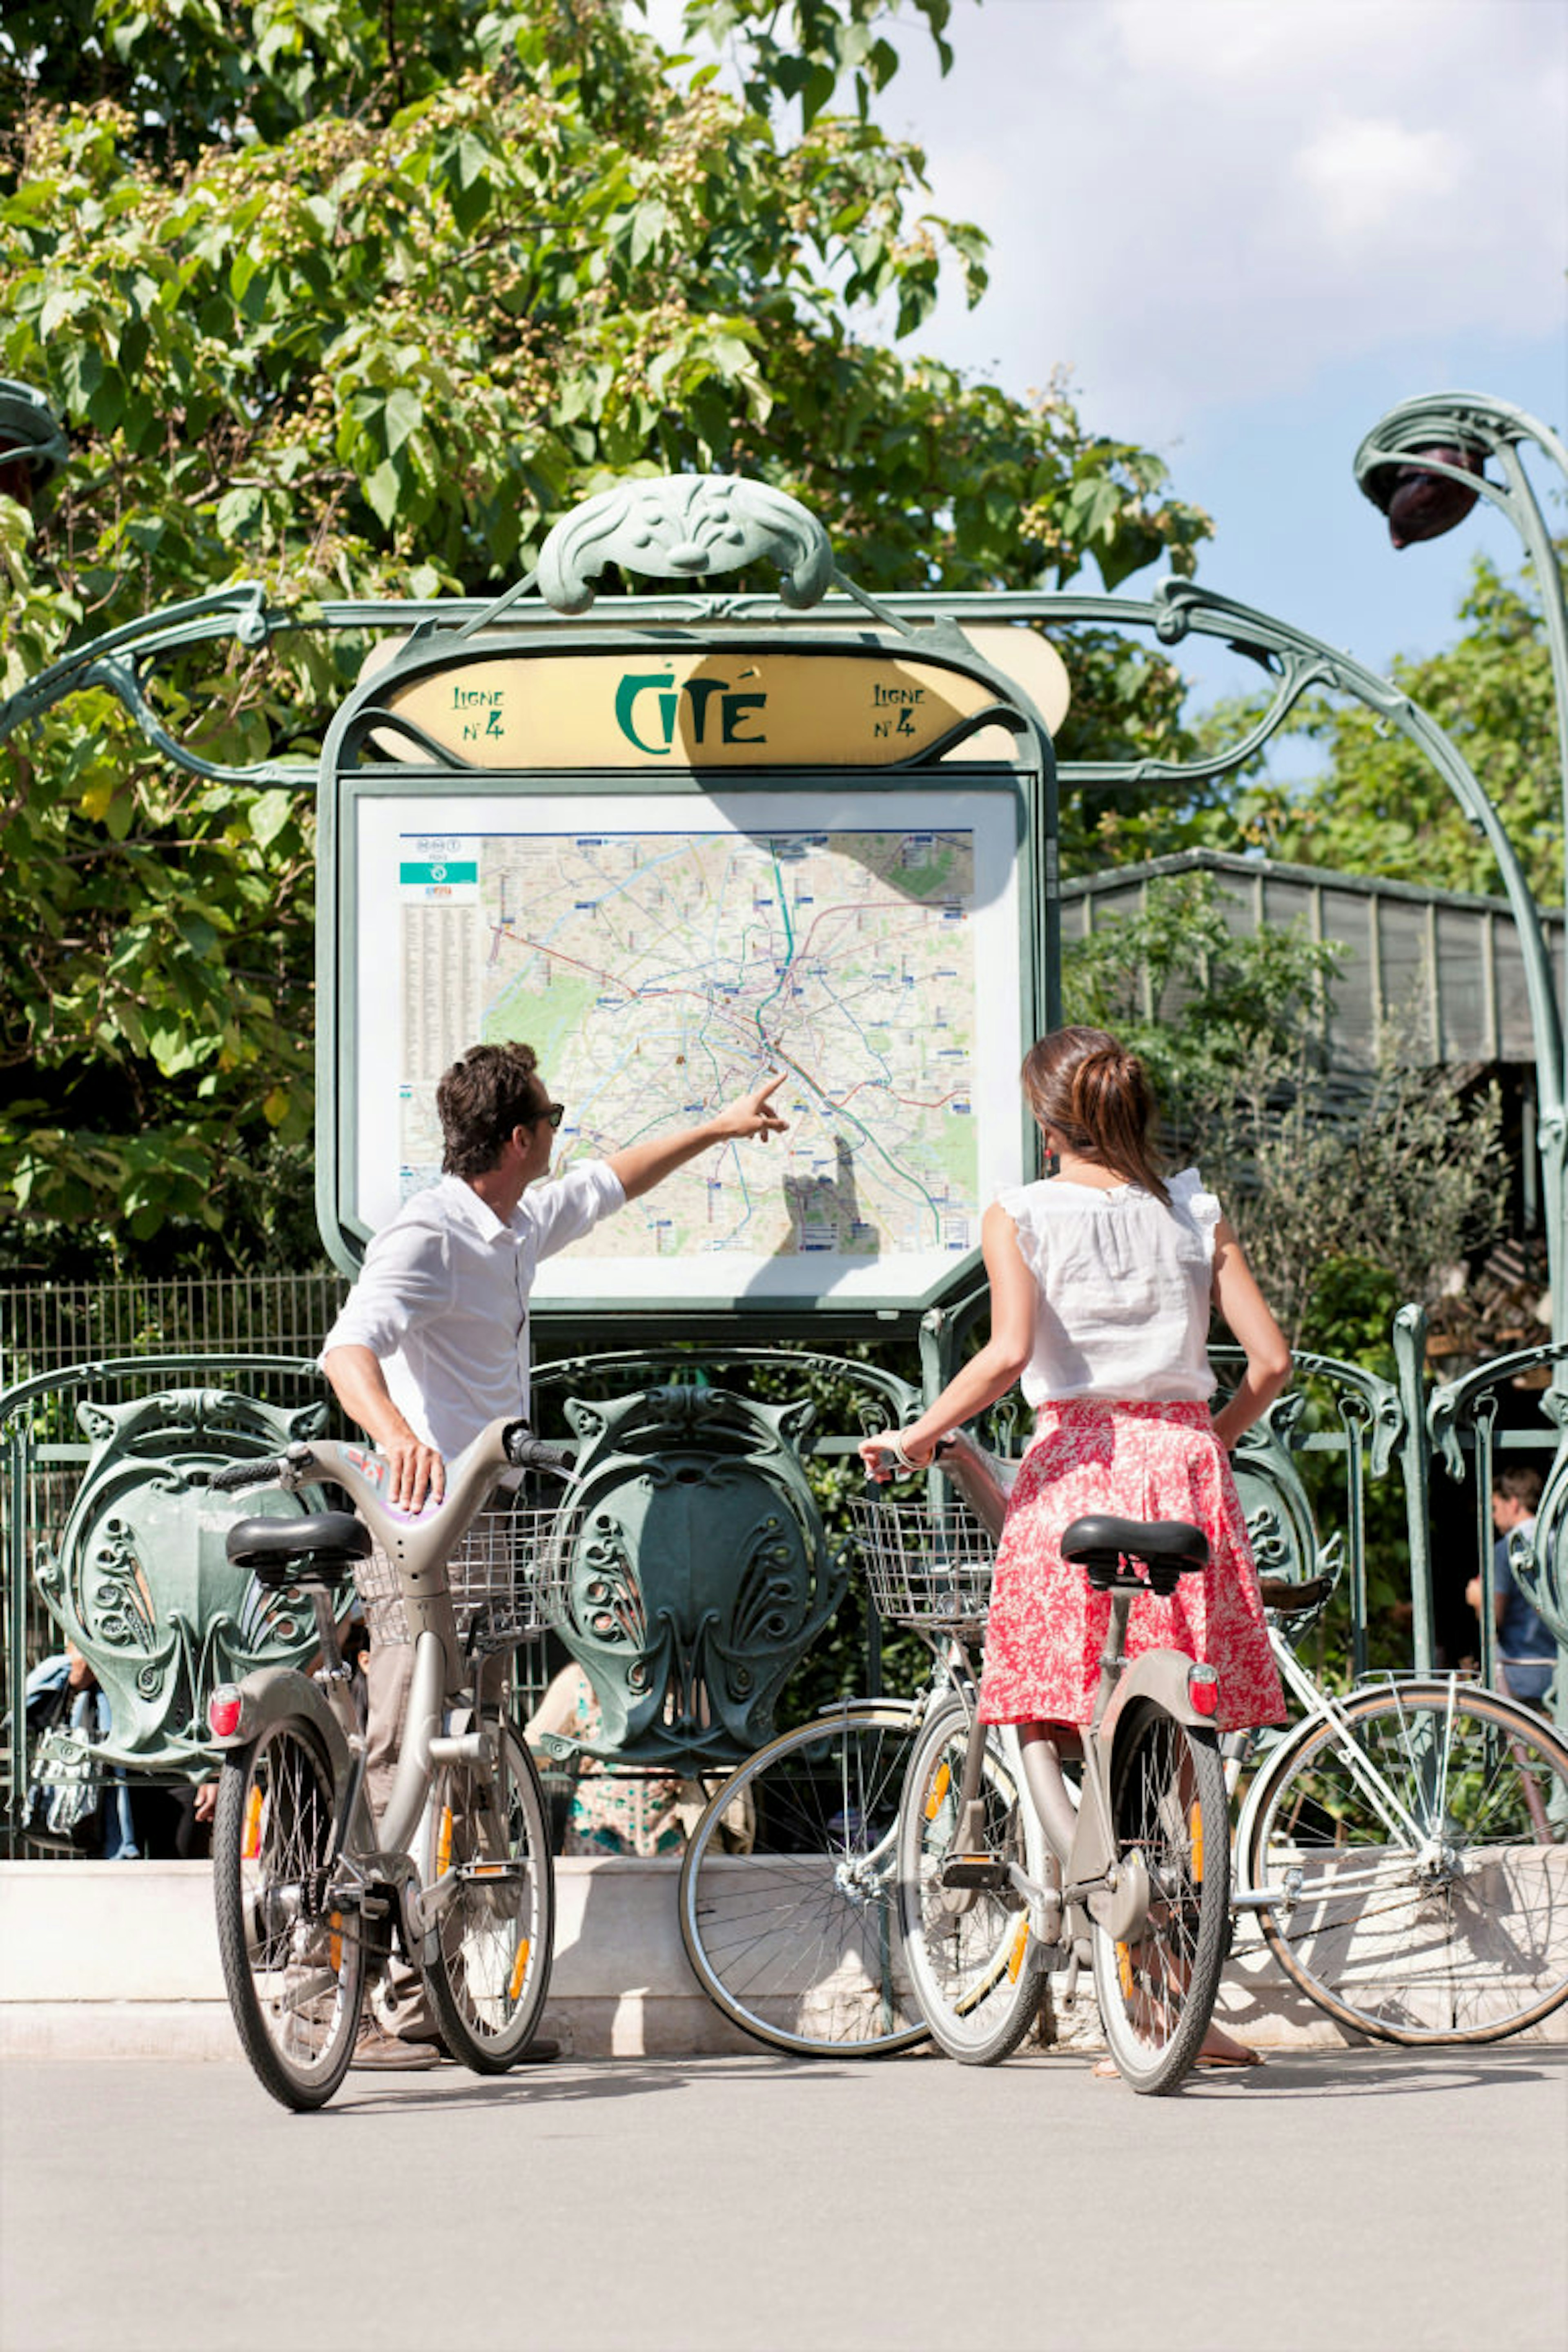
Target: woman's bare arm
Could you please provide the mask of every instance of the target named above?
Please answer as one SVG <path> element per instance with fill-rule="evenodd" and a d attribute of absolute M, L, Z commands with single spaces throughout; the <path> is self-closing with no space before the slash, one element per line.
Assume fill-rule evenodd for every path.
<path fill-rule="evenodd" d="M 899 1434 L 903 1451 L 921 1465 L 931 1459 L 937 1441 L 1013 1388 L 1033 1351 L 1036 1286 L 1018 1247 L 1016 1223 L 997 1203 L 986 1211 L 983 1225 L 983 1250 L 991 1295 L 991 1332 L 987 1343 L 964 1365 L 930 1407 Z M 859 1450 L 871 1475 L 887 1475 L 887 1438 L 863 1440 Z"/>
<path fill-rule="evenodd" d="M 1224 1321 L 1247 1355 L 1246 1370 L 1236 1393 L 1214 1419 L 1215 1432 L 1228 1452 L 1285 1388 L 1291 1371 L 1291 1357 L 1287 1342 L 1256 1281 L 1229 1218 L 1221 1217 L 1215 1230 L 1212 1297 Z"/>

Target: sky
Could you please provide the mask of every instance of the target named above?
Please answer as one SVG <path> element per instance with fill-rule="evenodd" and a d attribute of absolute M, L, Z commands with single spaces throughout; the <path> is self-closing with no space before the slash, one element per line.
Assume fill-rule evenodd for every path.
<path fill-rule="evenodd" d="M 1395 552 L 1351 471 L 1356 445 L 1386 408 L 1420 393 L 1462 389 L 1497 394 L 1568 433 L 1568 318 L 1563 278 L 1568 216 L 1568 7 L 1560 0 L 952 0 L 952 71 L 943 79 L 923 25 L 910 16 L 898 37 L 903 66 L 876 105 L 883 127 L 925 148 L 932 213 L 976 221 L 992 237 L 990 291 L 968 312 L 956 282 L 911 342 L 1022 394 L 1067 369 L 1087 428 L 1152 446 L 1169 466 L 1173 490 L 1212 514 L 1217 537 L 1201 551 L 1198 577 L 1207 586 L 1288 619 L 1382 671 L 1395 653 L 1429 654 L 1451 640 L 1476 551 L 1513 568 L 1518 544 L 1506 520 L 1483 505 L 1450 537 Z M 1256 673 L 1189 640 L 1180 655 L 1203 699 L 1256 682 Z M 1544 463 L 1532 469 L 1542 497 L 1556 497 L 1559 477 Z M 1158 570 L 1122 584 L 1122 593 L 1147 594 Z M 1568 505 L 1548 510 L 1568 530 Z"/>
<path fill-rule="evenodd" d="M 1217 527 L 1197 574 L 1207 586 L 1284 616 L 1381 670 L 1396 652 L 1426 654 L 1452 640 L 1473 554 L 1483 548 L 1511 568 L 1518 546 L 1507 520 L 1483 506 L 1450 537 L 1395 552 L 1351 471 L 1356 444 L 1388 406 L 1421 392 L 1490 392 L 1568 431 L 1568 10 L 1557 0 L 953 0 L 953 68 L 945 79 L 920 27 L 903 35 L 904 66 L 880 101 L 885 127 L 925 147 L 933 212 L 976 220 L 992 236 L 992 287 L 972 313 L 954 286 L 918 340 L 1017 394 L 1068 370 L 1086 425 L 1156 449 L 1180 495 L 1207 509 Z M 1532 467 L 1542 495 L 1557 499 L 1561 478 L 1544 463 Z M 1123 588 L 1146 594 L 1153 571 Z M 1548 510 L 1568 530 L 1568 506 Z"/>

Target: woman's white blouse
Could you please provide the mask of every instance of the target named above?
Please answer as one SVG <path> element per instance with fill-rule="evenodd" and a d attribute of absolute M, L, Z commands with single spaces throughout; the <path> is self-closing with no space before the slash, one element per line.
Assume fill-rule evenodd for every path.
<path fill-rule="evenodd" d="M 1170 1208 L 1134 1183 L 1101 1190 L 1053 1178 L 1001 1193 L 998 1203 L 1016 1223 L 1019 1246 L 1037 1285 L 1034 1348 L 1021 1384 L 1030 1405 L 1085 1396 L 1146 1402 L 1205 1401 L 1216 1386 L 1206 1355 L 1215 1231 L 1222 1211 L 1216 1197 L 1204 1190 L 1197 1170 L 1189 1168 L 1169 1179 Z"/>

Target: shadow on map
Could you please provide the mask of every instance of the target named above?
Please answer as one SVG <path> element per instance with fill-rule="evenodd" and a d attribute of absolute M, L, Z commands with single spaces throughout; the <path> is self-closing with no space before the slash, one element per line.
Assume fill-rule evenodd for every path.
<path fill-rule="evenodd" d="M 783 1188 L 790 1223 L 789 1238 L 781 1244 L 775 1256 L 830 1253 L 872 1259 L 880 1254 L 880 1230 L 860 1216 L 853 1153 L 847 1137 L 835 1137 L 835 1171 L 785 1178 Z"/>

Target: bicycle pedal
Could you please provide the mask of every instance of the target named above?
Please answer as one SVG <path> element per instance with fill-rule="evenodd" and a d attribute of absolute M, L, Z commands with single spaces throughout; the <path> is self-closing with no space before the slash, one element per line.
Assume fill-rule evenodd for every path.
<path fill-rule="evenodd" d="M 1006 1867 L 1001 1861 L 985 1853 L 949 1854 L 941 1864 L 938 1875 L 942 1887 L 996 1890 L 1007 1885 Z"/>

